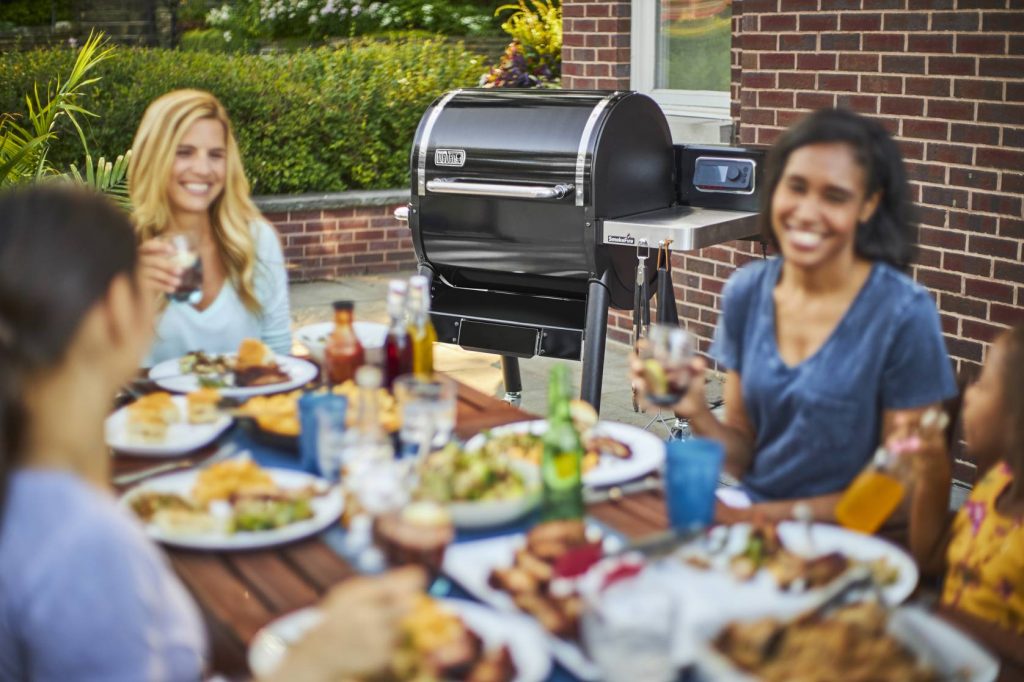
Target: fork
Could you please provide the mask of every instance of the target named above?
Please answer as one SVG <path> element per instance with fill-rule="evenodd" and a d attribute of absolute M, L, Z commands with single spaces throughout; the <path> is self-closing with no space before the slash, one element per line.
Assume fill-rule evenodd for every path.
<path fill-rule="evenodd" d="M 233 441 L 227 443 L 218 449 L 216 453 L 207 459 L 191 458 L 162 464 L 134 472 L 114 477 L 112 482 L 118 486 L 130 485 L 154 476 L 176 470 L 189 468 L 200 465 L 204 468 L 234 455 L 239 449 L 237 444 Z"/>

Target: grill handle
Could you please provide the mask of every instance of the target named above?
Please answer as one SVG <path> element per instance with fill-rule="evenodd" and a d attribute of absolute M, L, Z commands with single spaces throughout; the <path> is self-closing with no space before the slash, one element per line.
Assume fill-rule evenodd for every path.
<path fill-rule="evenodd" d="M 464 181 L 457 181 L 449 179 L 437 179 L 426 182 L 426 189 L 432 193 L 526 199 L 561 199 L 573 194 L 575 187 L 571 184 L 541 185 L 528 185 L 487 183 Z"/>
<path fill-rule="evenodd" d="M 409 218 L 409 210 L 410 210 L 408 206 L 401 206 L 396 208 L 393 212 L 393 216 L 397 221 L 402 222 L 408 222 Z"/>

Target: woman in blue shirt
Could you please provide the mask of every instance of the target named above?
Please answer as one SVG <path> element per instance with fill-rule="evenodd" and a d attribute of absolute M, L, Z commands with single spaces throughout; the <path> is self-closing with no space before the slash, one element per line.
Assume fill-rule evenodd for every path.
<path fill-rule="evenodd" d="M 914 251 L 909 190 L 898 146 L 879 123 L 845 110 L 825 110 L 812 114 L 782 135 L 767 158 L 761 232 L 781 255 L 740 268 L 727 282 L 711 354 L 725 372 L 725 417 L 720 421 L 709 411 L 700 379 L 674 408 L 696 434 L 721 441 L 726 451 L 725 470 L 738 478 L 755 505 L 744 510 L 719 505 L 717 520 L 727 522 L 754 517 L 773 520 L 791 517 L 796 501 L 807 502 L 816 519 L 833 520 L 835 503 L 903 413 L 919 413 L 956 393 L 956 386 L 933 301 L 926 290 L 905 275 Z M 703 377 L 704 361 L 696 360 L 693 371 Z"/>

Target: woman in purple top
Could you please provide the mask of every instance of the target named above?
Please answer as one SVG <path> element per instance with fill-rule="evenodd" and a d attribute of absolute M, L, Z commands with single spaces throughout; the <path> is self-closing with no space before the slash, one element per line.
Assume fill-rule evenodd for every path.
<path fill-rule="evenodd" d="M 725 417 L 720 421 L 709 411 L 701 381 L 696 381 L 673 410 L 689 420 L 693 433 L 721 441 L 726 451 L 725 470 L 736 477 L 755 504 L 744 510 L 719 505 L 717 520 L 725 522 L 752 519 L 779 520 L 792 516 L 796 501 L 806 502 L 817 519 L 832 520 L 838 497 L 885 439 L 902 413 L 916 414 L 955 394 L 956 387 L 934 303 L 928 293 L 905 274 L 914 252 L 909 189 L 898 146 L 879 123 L 845 110 L 824 110 L 810 115 L 785 133 L 770 152 L 766 163 L 762 234 L 781 255 L 740 268 L 727 282 L 711 355 L 725 371 Z M 692 369 L 702 377 L 705 363 L 697 359 Z"/>

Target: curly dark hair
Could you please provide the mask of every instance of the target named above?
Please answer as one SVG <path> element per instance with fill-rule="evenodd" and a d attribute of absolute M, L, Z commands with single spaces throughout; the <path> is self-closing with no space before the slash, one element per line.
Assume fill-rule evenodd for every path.
<path fill-rule="evenodd" d="M 765 170 L 765 191 L 762 196 L 761 227 L 762 238 L 778 249 L 778 243 L 771 226 L 771 205 L 774 193 L 792 152 L 802 147 L 815 144 L 844 143 L 852 148 L 856 162 L 864 169 L 867 180 L 865 196 L 881 191 L 881 200 L 874 214 L 857 228 L 854 247 L 857 255 L 868 260 L 885 262 L 901 270 L 907 270 L 915 253 L 916 227 L 907 176 L 900 151 L 894 140 L 879 122 L 844 109 L 823 109 L 809 115 L 783 133 L 767 155 Z"/>

